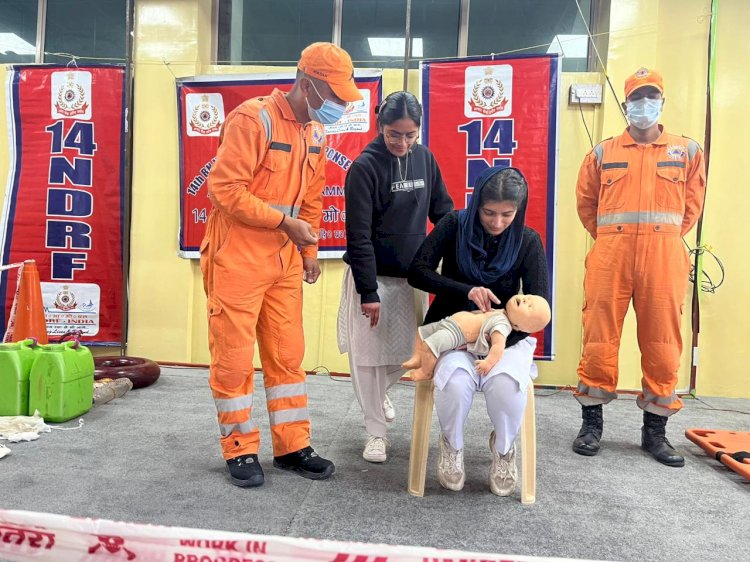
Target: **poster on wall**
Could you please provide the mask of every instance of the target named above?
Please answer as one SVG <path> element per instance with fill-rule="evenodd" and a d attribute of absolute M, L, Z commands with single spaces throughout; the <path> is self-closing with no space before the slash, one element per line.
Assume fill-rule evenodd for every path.
<path fill-rule="evenodd" d="M 559 60 L 557 55 L 530 55 L 513 57 L 495 56 L 431 61 L 422 63 L 420 70 L 421 97 L 424 108 L 422 140 L 436 156 L 445 182 L 457 208 L 466 208 L 477 178 L 482 171 L 493 165 L 517 167 L 522 171 L 529 183 L 529 201 L 525 223 L 540 233 L 546 252 L 550 276 L 552 307 L 554 311 L 554 247 L 557 164 Z M 538 335 L 537 358 L 550 359 L 554 356 L 552 332 L 554 318 L 543 333 Z"/>
<path fill-rule="evenodd" d="M 125 136 L 125 69 L 123 65 L 99 65 L 72 67 L 53 65 L 17 65 L 9 68 L 6 86 L 10 149 L 9 154 L 9 172 L 0 233 L 3 265 L 35 259 L 40 273 L 47 328 L 51 342 L 70 331 L 78 331 L 86 344 L 120 345 L 122 331 L 123 223 Z M 16 270 L 5 270 L 0 277 L 0 300 L 5 306 L 0 332 L 4 334 L 16 287 Z"/>
<path fill-rule="evenodd" d="M 179 255 L 185 258 L 199 258 L 199 246 L 204 234 L 207 219 L 212 207 L 207 195 L 206 182 L 217 152 L 220 129 L 226 115 L 246 99 L 269 94 L 275 89 L 289 92 L 294 82 L 294 73 L 285 73 L 196 77 L 178 79 L 177 86 L 180 151 L 180 206 Z M 344 181 L 351 163 L 377 134 L 377 129 L 374 111 L 382 96 L 382 77 L 380 72 L 355 71 L 355 81 L 364 99 L 348 105 L 343 118 L 334 125 L 326 125 L 326 180 L 323 195 L 323 209 L 319 245 L 319 258 L 334 258 L 342 256 L 346 247 Z"/>

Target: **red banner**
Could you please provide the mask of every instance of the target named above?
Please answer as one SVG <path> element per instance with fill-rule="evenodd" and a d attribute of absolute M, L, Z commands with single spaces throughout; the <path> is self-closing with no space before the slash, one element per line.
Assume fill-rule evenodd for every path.
<path fill-rule="evenodd" d="M 480 57 L 423 63 L 421 69 L 421 84 L 424 110 L 423 141 L 433 152 L 439 164 L 445 182 L 457 208 L 465 208 L 472 193 L 475 180 L 486 167 L 495 165 L 516 167 L 522 171 L 529 183 L 529 203 L 525 222 L 540 234 L 546 250 L 551 284 L 554 288 L 554 257 L 555 199 L 557 171 L 557 105 L 559 74 L 558 55 L 533 55 L 516 57 Z M 538 340 L 537 358 L 553 357 L 551 322 Z"/>
<path fill-rule="evenodd" d="M 180 144 L 180 212 L 179 255 L 186 258 L 199 258 L 198 249 L 204 234 L 206 221 L 212 205 L 207 197 L 206 180 L 213 164 L 218 146 L 219 131 L 226 115 L 246 99 L 269 94 L 276 88 L 289 92 L 294 82 L 294 75 L 289 73 L 235 76 L 210 76 L 199 78 L 179 79 L 177 89 Z M 343 118 L 337 124 L 325 126 L 327 142 L 326 154 L 327 160 L 319 250 L 319 258 L 341 257 L 346 249 L 344 181 L 351 163 L 377 134 L 374 110 L 382 96 L 382 81 L 380 73 L 358 73 L 355 80 L 364 98 L 361 102 L 349 104 Z"/>
<path fill-rule="evenodd" d="M 123 224 L 125 100 L 125 71 L 123 65 L 71 66 L 12 66 L 8 73 L 7 92 L 10 138 L 10 170 L 0 237 L 4 264 L 34 259 L 40 271 L 47 327 L 51 339 L 70 331 L 81 330 L 84 342 L 120 345 L 122 325 Z M 0 281 L 0 300 L 6 304 L 1 327 L 4 332 L 16 285 L 16 272 L 3 271 Z"/>

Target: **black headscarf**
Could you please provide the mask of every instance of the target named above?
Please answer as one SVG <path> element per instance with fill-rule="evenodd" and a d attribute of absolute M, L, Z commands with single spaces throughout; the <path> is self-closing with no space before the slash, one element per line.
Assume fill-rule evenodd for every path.
<path fill-rule="evenodd" d="M 484 242 L 487 235 L 478 216 L 482 190 L 490 179 L 506 170 L 513 170 L 520 174 L 523 181 L 527 183 L 520 169 L 496 166 L 487 169 L 478 177 L 467 209 L 458 212 L 458 233 L 456 241 L 456 253 L 459 270 L 471 282 L 484 286 L 492 283 L 509 271 L 517 259 L 521 247 L 529 192 L 518 207 L 516 216 L 510 226 L 500 234 L 494 255 L 488 255 Z"/>

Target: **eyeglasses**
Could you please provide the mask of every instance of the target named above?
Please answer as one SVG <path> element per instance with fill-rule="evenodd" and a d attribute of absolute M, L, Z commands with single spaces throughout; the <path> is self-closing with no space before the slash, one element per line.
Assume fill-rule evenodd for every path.
<path fill-rule="evenodd" d="M 418 138 L 419 134 L 418 132 L 404 133 L 399 133 L 391 131 L 385 131 L 384 134 L 385 138 L 392 142 L 398 142 L 402 140 L 406 140 L 408 142 L 414 142 Z"/>

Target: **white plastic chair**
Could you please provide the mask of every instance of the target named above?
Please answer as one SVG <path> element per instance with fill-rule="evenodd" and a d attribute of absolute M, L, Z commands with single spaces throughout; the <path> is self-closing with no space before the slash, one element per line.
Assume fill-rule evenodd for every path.
<path fill-rule="evenodd" d="M 425 481 L 434 401 L 434 385 L 431 380 L 416 382 L 411 445 L 408 475 L 408 493 L 419 498 L 424 496 Z M 522 468 L 521 475 L 521 500 L 523 504 L 531 504 L 535 503 L 536 487 L 536 438 L 534 393 L 532 384 L 527 391 L 527 403 L 520 431 Z"/>

